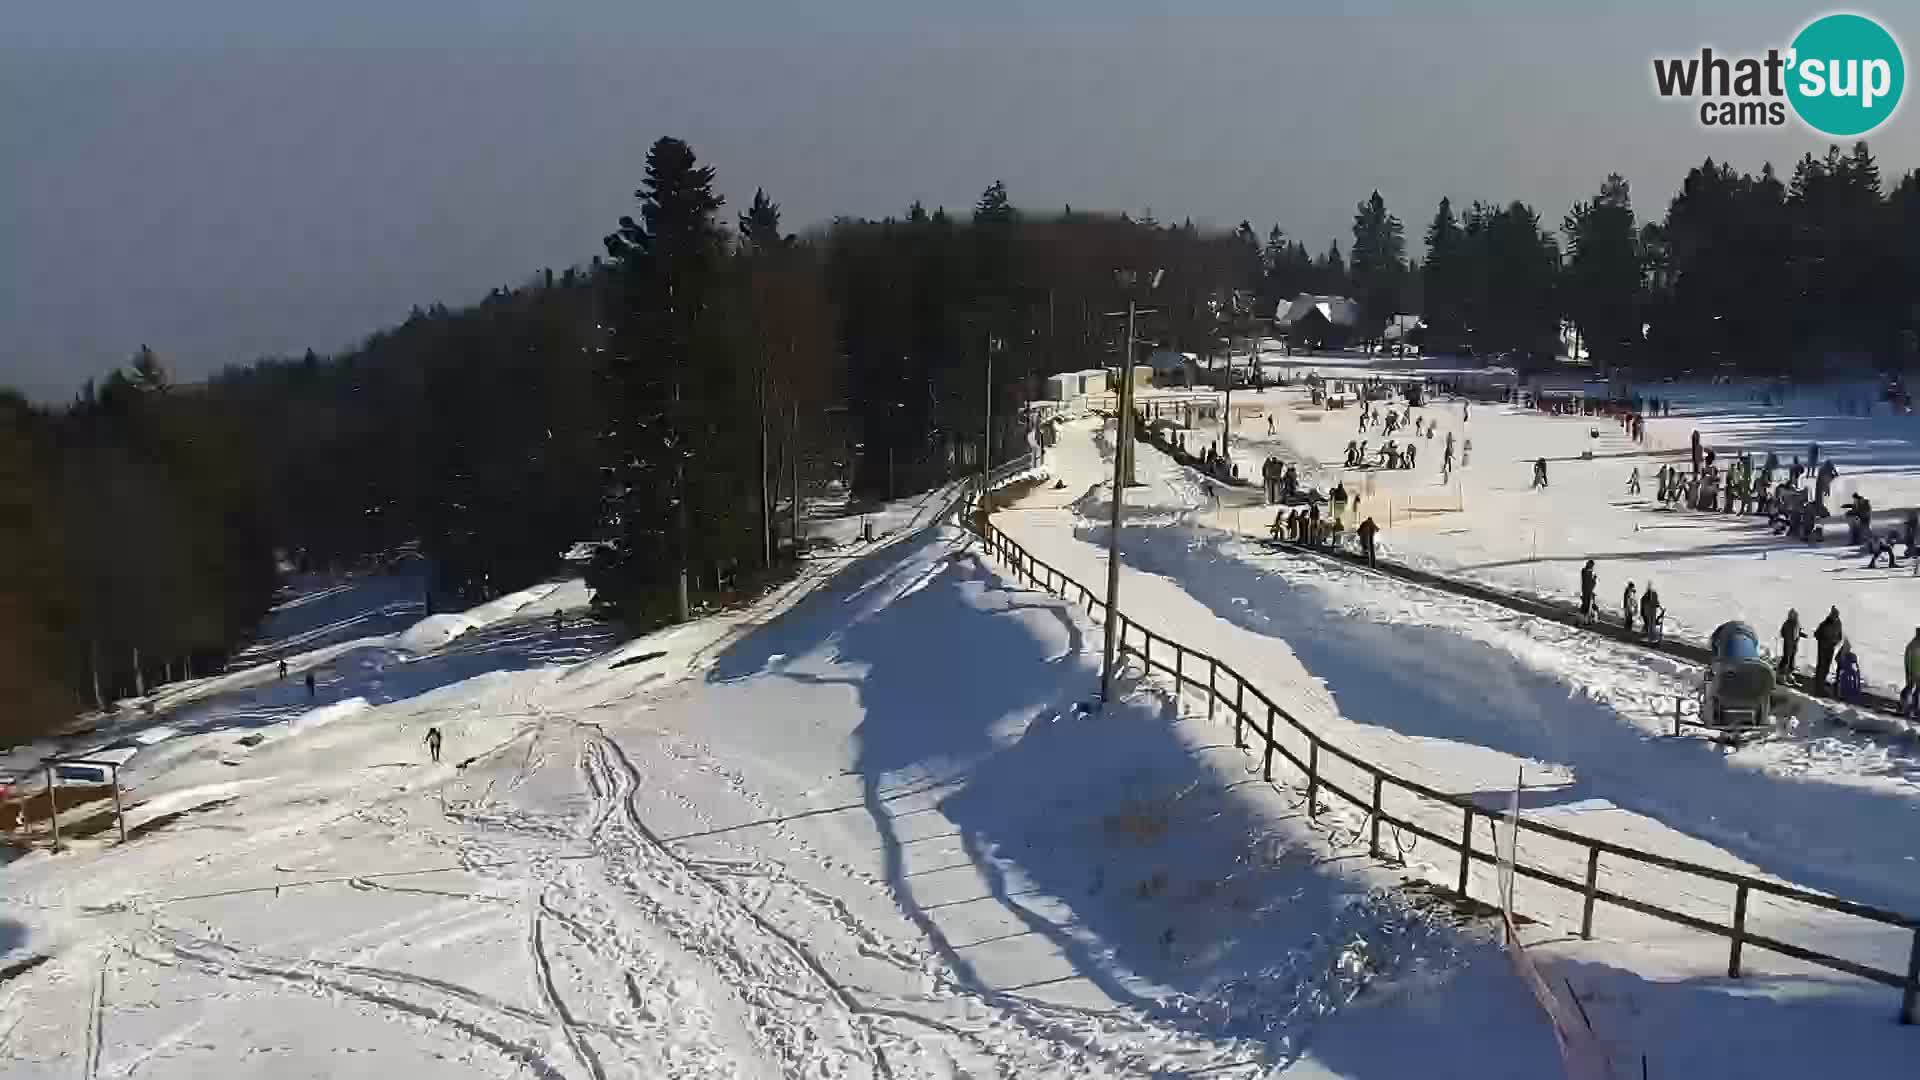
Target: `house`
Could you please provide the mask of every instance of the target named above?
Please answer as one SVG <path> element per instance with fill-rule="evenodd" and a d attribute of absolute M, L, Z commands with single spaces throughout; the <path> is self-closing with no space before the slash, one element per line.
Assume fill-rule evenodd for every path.
<path fill-rule="evenodd" d="M 1383 341 L 1391 349 L 1402 352 L 1414 351 L 1417 347 L 1418 333 L 1427 327 L 1421 315 L 1410 313 L 1396 313 L 1389 318 L 1382 332 Z"/>
<path fill-rule="evenodd" d="M 1359 316 L 1358 303 L 1347 297 L 1302 293 L 1289 302 L 1282 302 L 1278 307 L 1275 320 L 1276 329 L 1293 345 L 1311 348 L 1342 348 L 1353 335 Z"/>

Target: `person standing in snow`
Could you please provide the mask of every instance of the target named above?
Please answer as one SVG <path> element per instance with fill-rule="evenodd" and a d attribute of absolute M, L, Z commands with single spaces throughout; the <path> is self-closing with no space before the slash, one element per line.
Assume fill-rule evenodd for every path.
<path fill-rule="evenodd" d="M 1805 473 L 1805 468 L 1801 463 L 1799 457 L 1795 456 L 1788 468 L 1788 484 L 1797 489 L 1801 476 Z"/>
<path fill-rule="evenodd" d="M 310 669 L 305 676 L 305 685 L 310 701 L 314 699 L 316 695 L 316 680 L 313 672 Z"/>
<path fill-rule="evenodd" d="M 1862 687 L 1862 679 L 1858 659 L 1849 642 L 1843 640 L 1838 651 L 1835 681 L 1835 696 L 1844 702 L 1854 701 L 1859 695 Z"/>
<path fill-rule="evenodd" d="M 1581 571 L 1580 576 L 1581 599 L 1580 612 L 1583 621 L 1592 622 L 1595 616 L 1595 594 L 1597 586 L 1597 575 L 1594 559 L 1588 559 Z"/>
<path fill-rule="evenodd" d="M 1369 567 L 1376 567 L 1376 553 L 1375 538 L 1379 528 L 1369 515 L 1360 525 L 1357 530 L 1363 554 Z"/>
<path fill-rule="evenodd" d="M 1901 714 L 1908 717 L 1920 716 L 1920 627 L 1916 627 L 1914 635 L 1907 645 L 1904 654 L 1904 665 L 1905 683 L 1901 695 Z"/>
<path fill-rule="evenodd" d="M 1634 633 L 1635 614 L 1637 609 L 1637 592 L 1635 583 L 1630 581 L 1626 584 L 1623 594 L 1623 624 L 1625 632 L 1630 636 Z"/>
<path fill-rule="evenodd" d="M 1702 470 L 1702 444 L 1699 431 L 1695 429 L 1691 435 L 1691 452 L 1692 470 L 1696 475 Z"/>
<path fill-rule="evenodd" d="M 1638 468 L 1635 466 L 1632 470 L 1628 482 L 1627 489 L 1629 494 L 1639 494 L 1641 491 L 1641 482 Z"/>
<path fill-rule="evenodd" d="M 1534 462 L 1532 486 L 1533 489 L 1543 489 L 1548 487 L 1547 466 L 1545 458 L 1541 457 Z"/>
<path fill-rule="evenodd" d="M 1815 501 L 1824 501 L 1831 490 L 1832 484 L 1837 475 L 1837 469 L 1829 459 L 1821 465 L 1816 475 L 1815 486 Z"/>
<path fill-rule="evenodd" d="M 432 762 L 439 763 L 441 756 L 442 734 L 439 728 L 435 726 L 428 729 L 425 736 L 425 740 Z"/>
<path fill-rule="evenodd" d="M 1887 556 L 1889 569 L 1897 569 L 1896 545 L 1896 535 L 1890 531 L 1882 538 L 1869 533 L 1867 539 L 1871 554 L 1868 569 L 1876 568 L 1878 560 L 1883 553 Z"/>
<path fill-rule="evenodd" d="M 1844 636 L 1841 619 L 1835 605 L 1817 627 L 1813 635 L 1816 645 L 1816 658 L 1814 687 L 1816 692 L 1824 692 L 1827 686 L 1827 678 L 1837 648 Z"/>
<path fill-rule="evenodd" d="M 1471 438 L 1466 438 L 1462 444 L 1462 451 L 1460 463 L 1463 468 L 1470 464 L 1470 457 L 1473 446 Z"/>
<path fill-rule="evenodd" d="M 1649 642 L 1659 641 L 1662 611 L 1657 592 L 1654 585 L 1650 583 L 1640 599 L 1640 609 L 1643 634 Z"/>
<path fill-rule="evenodd" d="M 1776 674 L 1784 682 L 1793 676 L 1797 658 L 1798 641 L 1807 636 L 1801 628 L 1800 617 L 1796 609 L 1790 608 L 1786 618 L 1780 629 L 1781 653 L 1776 668 Z"/>
<path fill-rule="evenodd" d="M 288 676 L 288 667 L 284 657 L 278 661 L 278 677 L 283 680 Z"/>

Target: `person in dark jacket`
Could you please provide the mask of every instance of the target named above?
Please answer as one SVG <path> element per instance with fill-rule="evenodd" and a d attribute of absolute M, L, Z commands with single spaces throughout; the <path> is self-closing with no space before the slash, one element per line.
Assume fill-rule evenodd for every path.
<path fill-rule="evenodd" d="M 1816 643 L 1815 690 L 1822 691 L 1826 689 L 1829 671 L 1832 665 L 1837 648 L 1844 637 L 1844 630 L 1836 605 L 1816 628 L 1813 636 Z"/>
<path fill-rule="evenodd" d="M 1854 701 L 1859 695 L 1862 688 L 1862 678 L 1858 659 L 1849 642 L 1842 640 L 1837 656 L 1835 680 L 1835 696 L 1843 701 Z"/>
<path fill-rule="evenodd" d="M 312 671 L 308 671 L 305 676 L 305 686 L 310 700 L 314 698 L 316 694 L 316 680 Z"/>
<path fill-rule="evenodd" d="M 1595 593 L 1597 586 L 1597 574 L 1594 560 L 1588 559 L 1582 569 L 1580 575 L 1581 598 L 1580 613 L 1583 620 L 1591 622 L 1595 615 Z"/>
<path fill-rule="evenodd" d="M 442 733 L 437 726 L 428 728 L 425 737 L 425 742 L 429 751 L 431 759 L 434 763 L 439 763 L 441 755 Z"/>
<path fill-rule="evenodd" d="M 1625 586 L 1623 597 L 1623 626 L 1629 636 L 1634 632 L 1634 622 L 1637 605 L 1637 594 L 1636 585 L 1630 581 Z"/>
<path fill-rule="evenodd" d="M 1776 669 L 1777 675 L 1783 680 L 1793 677 L 1797 656 L 1798 641 L 1807 636 L 1801 628 L 1800 617 L 1796 609 L 1790 608 L 1786 618 L 1780 629 L 1781 647 L 1780 657 Z"/>
<path fill-rule="evenodd" d="M 1904 524 L 1904 533 L 1903 537 L 1907 548 L 1907 557 L 1916 558 L 1916 545 L 1920 538 L 1920 510 L 1909 509 Z"/>
<path fill-rule="evenodd" d="M 1369 515 L 1360 525 L 1357 530 L 1363 554 L 1370 567 L 1376 566 L 1376 556 L 1375 537 L 1379 528 Z"/>
<path fill-rule="evenodd" d="M 1533 467 L 1533 475 L 1532 486 L 1535 490 L 1548 487 L 1548 473 L 1546 461 L 1543 457 L 1536 460 Z"/>
<path fill-rule="evenodd" d="M 1642 632 L 1648 641 L 1659 641 L 1661 607 L 1656 589 L 1650 582 L 1640 599 L 1640 610 L 1642 621 Z"/>

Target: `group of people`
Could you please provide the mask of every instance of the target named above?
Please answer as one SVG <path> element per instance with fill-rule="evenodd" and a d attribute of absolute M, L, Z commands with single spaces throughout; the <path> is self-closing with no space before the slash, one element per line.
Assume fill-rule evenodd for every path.
<path fill-rule="evenodd" d="M 1262 477 L 1266 501 L 1270 504 L 1284 504 L 1292 501 L 1299 491 L 1298 475 L 1293 464 L 1283 462 L 1270 455 L 1262 464 Z"/>
<path fill-rule="evenodd" d="M 1776 484 L 1773 476 L 1783 468 L 1777 453 L 1770 451 L 1758 465 L 1748 452 L 1730 462 L 1722 474 L 1715 451 L 1704 446 L 1697 430 L 1691 436 L 1692 473 L 1664 464 L 1656 473 L 1656 500 L 1667 506 L 1681 505 L 1705 512 L 1766 516 L 1772 533 L 1818 545 L 1823 537 L 1820 523 L 1831 516 L 1826 503 L 1840 471 L 1830 457 L 1822 461 L 1820 444 L 1810 444 L 1805 464 L 1797 454 L 1784 466 L 1785 477 Z M 1849 544 L 1869 553 L 1869 569 L 1884 555 L 1890 568 L 1898 566 L 1899 544 L 1904 544 L 1909 560 L 1920 554 L 1920 511 L 1909 511 L 1901 528 L 1881 535 L 1873 533 L 1873 507 L 1866 495 L 1856 491 L 1843 514 L 1848 523 Z M 1628 493 L 1639 494 L 1642 488 L 1637 466 L 1628 477 Z M 1812 477 L 1811 491 L 1800 483 L 1806 477 Z"/>
<path fill-rule="evenodd" d="M 1816 646 L 1812 691 L 1831 694 L 1844 702 L 1859 698 L 1863 686 L 1859 660 L 1846 635 L 1838 608 L 1834 605 L 1812 633 Z M 1622 625 L 1629 634 L 1636 633 L 1635 620 L 1639 618 L 1639 634 L 1651 643 L 1663 639 L 1664 608 L 1651 581 L 1643 592 L 1637 592 L 1635 582 L 1628 581 L 1622 594 Z M 1920 627 L 1916 629 L 1904 652 L 1905 682 L 1898 702 L 1903 716 L 1920 716 Z M 1806 638 L 1797 609 L 1790 609 L 1779 631 L 1781 647 L 1775 671 L 1783 682 L 1795 677 L 1799 641 Z M 1594 560 L 1587 560 L 1580 573 L 1580 615 L 1589 623 L 1599 619 L 1597 600 L 1598 576 Z"/>
<path fill-rule="evenodd" d="M 1643 592 L 1638 591 L 1636 583 L 1628 581 L 1622 593 L 1622 624 L 1627 634 L 1635 634 L 1636 615 L 1639 620 L 1639 632 L 1648 642 L 1662 641 L 1665 613 L 1657 590 L 1651 581 Z M 1589 623 L 1599 620 L 1597 597 L 1598 576 L 1594 560 L 1588 559 L 1582 569 L 1580 575 L 1581 604 L 1580 613 L 1582 618 Z"/>

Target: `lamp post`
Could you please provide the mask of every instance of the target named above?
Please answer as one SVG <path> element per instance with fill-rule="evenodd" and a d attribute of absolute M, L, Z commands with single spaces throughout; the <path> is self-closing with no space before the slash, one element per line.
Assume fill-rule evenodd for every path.
<path fill-rule="evenodd" d="M 981 496 L 980 509 L 983 528 L 987 511 L 990 485 L 991 429 L 991 399 L 993 390 L 992 373 L 992 354 L 1005 349 L 1004 339 L 990 334 L 986 340 L 985 369 L 985 391 L 983 415 L 983 440 L 981 470 Z"/>
<path fill-rule="evenodd" d="M 1130 476 L 1130 450 L 1132 411 L 1133 354 L 1138 316 L 1143 313 L 1133 296 L 1129 295 L 1126 311 L 1107 314 L 1127 316 L 1126 337 L 1123 344 L 1121 377 L 1116 390 L 1117 407 L 1114 478 L 1112 488 L 1103 665 L 1100 697 L 1103 706 L 1112 700 L 1112 685 L 1118 642 L 1119 543 L 1121 526 L 1123 493 Z M 1116 271 L 1116 281 L 1130 292 L 1137 276 L 1131 271 Z M 1150 291 L 1160 283 L 1164 271 L 1155 269 L 1146 288 Z"/>

